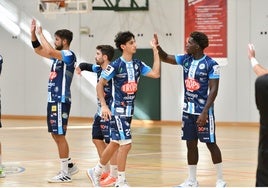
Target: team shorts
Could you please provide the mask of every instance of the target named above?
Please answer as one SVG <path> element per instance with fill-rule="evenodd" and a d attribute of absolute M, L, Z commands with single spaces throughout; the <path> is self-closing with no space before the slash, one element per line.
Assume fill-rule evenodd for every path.
<path fill-rule="evenodd" d="M 66 103 L 54 102 L 56 103 L 48 103 L 47 108 L 47 120 L 48 132 L 50 132 L 59 135 L 65 135 L 67 130 L 67 127 L 69 116 L 71 105 L 72 104 Z"/>
<path fill-rule="evenodd" d="M 123 144 L 131 143 L 131 137 L 132 139 L 131 130 L 131 125 L 132 117 L 118 116 L 112 116 L 112 118 L 110 121 L 110 137 L 112 141 L 115 141 L 119 143 L 125 143 Z"/>
<path fill-rule="evenodd" d="M 199 139 L 201 142 L 210 143 L 214 143 L 216 142 L 215 129 L 215 123 L 214 114 L 212 113 L 209 114 L 209 118 L 208 123 L 207 123 L 203 126 L 198 126 L 196 122 L 198 117 L 198 115 L 189 114 L 184 112 L 183 111 L 182 124 L 182 134 L 181 136 L 182 140 L 189 140 L 187 141 L 195 140 Z"/>
<path fill-rule="evenodd" d="M 106 121 L 97 114 L 95 114 L 94 119 L 94 121 L 92 127 L 92 137 L 93 139 L 104 140 L 104 142 L 108 144 L 110 141 L 110 132 L 109 121 Z"/>

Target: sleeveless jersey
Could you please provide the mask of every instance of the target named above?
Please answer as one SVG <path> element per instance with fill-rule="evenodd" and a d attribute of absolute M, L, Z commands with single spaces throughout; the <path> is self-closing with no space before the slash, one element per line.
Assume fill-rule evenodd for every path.
<path fill-rule="evenodd" d="M 219 79 L 220 75 L 219 67 L 218 63 L 208 56 L 205 56 L 198 60 L 193 59 L 192 55 L 185 54 L 183 55 L 175 55 L 176 62 L 183 67 L 184 85 L 184 100 L 183 111 L 187 113 L 192 114 L 199 115 L 202 111 L 206 103 L 209 92 L 209 79 Z"/>
<path fill-rule="evenodd" d="M 48 102 L 54 102 L 71 103 L 71 93 L 70 88 L 72 80 L 75 67 L 74 65 L 76 61 L 76 58 L 75 53 L 69 50 L 62 50 L 61 52 L 62 56 L 62 60 L 57 60 L 59 59 L 52 58 L 53 62 L 51 68 L 48 85 Z"/>
<path fill-rule="evenodd" d="M 121 116 L 132 117 L 134 112 L 134 103 L 138 87 L 138 83 L 141 75 L 145 75 L 151 71 L 151 68 L 141 61 L 137 59 L 133 59 L 131 62 L 126 62 L 123 57 L 119 57 L 119 58 L 112 62 L 106 69 L 101 72 L 101 77 L 109 81 L 113 78 L 112 93 L 114 100 L 111 106 L 112 115 Z"/>

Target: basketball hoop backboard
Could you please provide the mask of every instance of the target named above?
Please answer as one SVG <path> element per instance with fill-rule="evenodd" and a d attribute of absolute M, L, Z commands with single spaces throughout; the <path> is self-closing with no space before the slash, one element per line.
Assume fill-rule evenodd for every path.
<path fill-rule="evenodd" d="M 91 0 L 39 0 L 39 12 L 41 12 L 43 14 L 57 14 L 76 13 L 89 13 L 92 9 L 92 7 Z"/>

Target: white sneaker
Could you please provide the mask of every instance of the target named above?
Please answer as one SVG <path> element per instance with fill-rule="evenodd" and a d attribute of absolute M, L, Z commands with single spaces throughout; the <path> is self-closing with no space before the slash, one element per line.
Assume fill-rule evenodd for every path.
<path fill-rule="evenodd" d="M 198 187 L 198 185 L 199 185 L 197 180 L 193 180 L 187 179 L 188 180 L 184 180 L 186 181 L 178 186 L 179 187 Z"/>
<path fill-rule="evenodd" d="M 70 175 L 63 172 L 59 172 L 58 175 L 57 175 L 47 181 L 50 183 L 68 183 L 72 181 L 71 178 L 71 176 Z"/>
<path fill-rule="evenodd" d="M 123 182 L 119 182 L 118 180 L 115 184 L 115 187 L 121 187 L 128 188 L 129 186 L 126 181 L 126 180 Z"/>
<path fill-rule="evenodd" d="M 76 163 L 72 163 L 68 164 L 68 172 L 70 175 L 74 175 L 78 173 L 79 171 L 78 167 L 77 167 Z"/>
<path fill-rule="evenodd" d="M 217 179 L 216 186 L 217 187 L 226 187 L 226 182 L 220 179 L 218 181 Z"/>
<path fill-rule="evenodd" d="M 86 171 L 87 175 L 91 181 L 94 187 L 99 187 L 100 185 L 100 176 L 97 176 L 96 172 L 95 174 L 95 169 L 93 168 L 91 168 Z"/>

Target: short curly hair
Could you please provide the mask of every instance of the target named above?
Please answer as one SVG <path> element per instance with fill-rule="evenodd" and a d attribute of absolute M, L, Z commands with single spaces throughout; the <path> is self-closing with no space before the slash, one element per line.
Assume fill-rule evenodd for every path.
<path fill-rule="evenodd" d="M 195 31 L 191 33 L 190 36 L 202 49 L 204 49 L 209 46 L 209 42 L 208 38 L 206 34 L 202 32 Z"/>
<path fill-rule="evenodd" d="M 121 49 L 121 45 L 124 44 L 125 44 L 133 38 L 134 40 L 135 38 L 135 37 L 133 33 L 129 31 L 124 31 L 126 32 L 118 32 L 116 36 L 115 35 L 115 39 L 114 41 L 117 48 L 121 51 L 124 51 Z"/>

